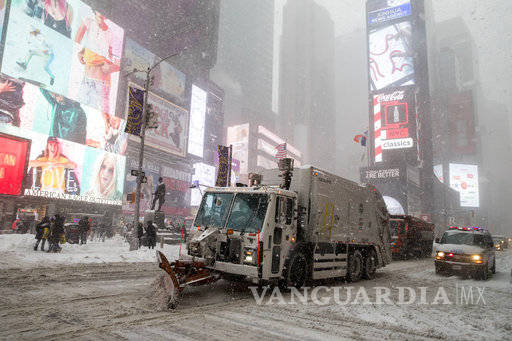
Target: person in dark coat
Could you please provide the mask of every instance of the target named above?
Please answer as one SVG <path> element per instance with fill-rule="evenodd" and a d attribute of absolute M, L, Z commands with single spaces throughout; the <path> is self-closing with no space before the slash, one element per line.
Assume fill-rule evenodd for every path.
<path fill-rule="evenodd" d="M 36 234 L 35 239 L 37 240 L 33 250 L 37 251 L 39 244 L 42 239 L 41 247 L 41 251 L 44 251 L 45 241 L 46 243 L 45 229 L 49 229 L 50 225 L 50 221 L 49 217 L 45 216 L 46 217 L 43 217 L 42 221 L 36 225 Z"/>
<path fill-rule="evenodd" d="M 59 215 L 60 214 L 56 214 L 53 218 L 53 222 L 50 223 L 50 247 L 48 251 L 49 252 L 57 252 L 61 250 L 61 247 L 59 246 L 59 242 L 61 238 L 64 233 L 64 218 Z"/>
<path fill-rule="evenodd" d="M 156 233 L 156 229 L 152 221 L 148 221 L 146 229 L 146 235 L 148 246 L 150 249 L 154 249 L 154 248 L 156 245 L 156 237 L 157 237 Z"/>
<path fill-rule="evenodd" d="M 90 224 L 88 218 L 86 217 L 82 217 L 79 222 L 78 233 L 79 231 L 80 240 L 80 244 L 86 244 L 87 240 L 87 232 L 88 234 L 90 228 Z"/>
<path fill-rule="evenodd" d="M 143 224 L 139 222 L 137 226 L 137 235 L 139 243 L 139 249 L 142 245 L 142 238 L 144 234 L 143 225 Z"/>

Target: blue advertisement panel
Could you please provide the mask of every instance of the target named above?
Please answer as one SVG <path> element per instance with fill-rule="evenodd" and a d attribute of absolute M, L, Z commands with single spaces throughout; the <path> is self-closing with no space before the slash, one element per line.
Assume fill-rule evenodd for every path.
<path fill-rule="evenodd" d="M 368 12 L 368 22 L 370 25 L 374 25 L 393 20 L 402 18 L 411 15 L 411 5 L 409 0 L 387 0 L 379 9 L 372 11 Z"/>

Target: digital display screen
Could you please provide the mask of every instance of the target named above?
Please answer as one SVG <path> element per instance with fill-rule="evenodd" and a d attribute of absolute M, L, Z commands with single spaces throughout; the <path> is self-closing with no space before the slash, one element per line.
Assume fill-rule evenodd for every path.
<path fill-rule="evenodd" d="M 458 164 L 449 163 L 449 167 L 450 187 L 454 189 L 460 193 L 460 203 L 461 207 L 479 207 L 479 188 L 478 165 Z"/>
<path fill-rule="evenodd" d="M 207 92 L 192 84 L 192 89 L 190 111 L 190 130 L 188 142 L 188 153 L 203 158 L 204 143 L 205 121 L 206 110 Z"/>
<path fill-rule="evenodd" d="M 249 123 L 240 125 L 227 127 L 227 145 L 232 145 L 233 147 L 232 158 L 236 159 L 240 161 L 240 174 L 246 174 L 248 173 L 249 133 Z"/>
<path fill-rule="evenodd" d="M 27 157 L 30 147 L 30 141 L 22 139 L 14 138 L 0 134 L 0 194 L 7 195 L 21 195 L 23 178 L 25 170 Z"/>
<path fill-rule="evenodd" d="M 412 33 L 411 28 L 411 23 L 407 21 L 376 29 L 370 30 L 369 37 L 369 60 L 370 90 L 375 91 L 394 86 L 392 87 L 414 84 L 414 70 L 413 53 L 411 37 Z"/>
<path fill-rule="evenodd" d="M 60 199 L 115 205 L 121 205 L 124 184 L 125 156 L 113 153 L 33 131 L 30 131 L 9 125 L 1 124 L 0 132 L 21 137 L 31 141 L 31 146 L 27 171 L 27 182 L 24 195 Z"/>
<path fill-rule="evenodd" d="M 187 139 L 189 118 L 188 111 L 150 92 L 148 98 L 148 102 L 156 115 L 158 124 L 156 129 L 147 129 L 145 140 L 146 144 L 154 148 L 183 157 L 186 156 Z M 128 104 L 129 96 L 129 87 L 138 88 L 135 84 L 131 83 L 127 90 L 126 101 Z M 132 137 L 135 142 L 139 139 Z M 126 104 L 126 108 L 130 107 Z"/>
<path fill-rule="evenodd" d="M 162 62 L 150 72 L 153 80 L 151 87 L 152 92 L 169 100 L 180 105 L 184 105 L 186 96 L 185 92 L 186 86 L 186 75 L 171 65 L 172 59 L 170 57 L 169 62 Z M 152 66 L 159 62 L 160 58 L 131 39 L 127 39 L 124 51 L 123 62 L 122 66 L 125 71 L 130 74 L 128 79 L 140 86 L 144 86 L 147 68 Z M 143 72 L 131 73 L 135 69 Z"/>
<path fill-rule="evenodd" d="M 193 188 L 191 191 L 191 206 L 199 206 L 201 202 L 202 196 L 202 192 L 206 188 L 203 186 L 215 186 L 215 182 L 216 178 L 215 176 L 216 168 L 213 166 L 203 163 L 195 163 L 194 166 L 195 172 L 192 178 L 192 181 L 198 181 L 200 188 Z"/>
<path fill-rule="evenodd" d="M 371 25 L 376 25 L 385 22 L 405 17 L 411 15 L 411 4 L 409 0 L 384 0 L 376 2 L 374 8 L 369 8 L 368 17 L 368 23 Z"/>
<path fill-rule="evenodd" d="M 412 89 L 408 88 L 403 88 L 399 90 L 384 92 L 373 96 L 373 119 L 371 120 L 373 127 L 375 162 L 379 162 L 386 161 L 386 154 L 395 149 L 406 149 L 414 147 L 417 137 L 417 130 L 414 93 Z"/>
<path fill-rule="evenodd" d="M 13 0 L 11 4 L 1 71 L 7 75 L 33 84 L 37 86 L 106 113 L 115 113 L 116 99 L 121 61 L 124 31 L 104 16 L 78 0 L 37 1 Z"/>

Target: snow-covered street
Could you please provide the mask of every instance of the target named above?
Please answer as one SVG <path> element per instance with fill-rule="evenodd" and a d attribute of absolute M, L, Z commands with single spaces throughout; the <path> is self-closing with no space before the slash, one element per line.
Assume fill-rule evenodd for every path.
<path fill-rule="evenodd" d="M 485 282 L 456 276 L 446 277 L 434 275 L 433 259 L 397 261 L 378 271 L 376 280 L 351 284 L 340 281 L 316 283 L 326 288 L 341 287 L 341 302 L 347 297 L 347 289 L 353 286 L 351 304 L 337 304 L 333 301 L 326 305 L 317 305 L 310 299 L 305 303 L 290 304 L 290 293 L 282 293 L 286 304 L 267 304 L 271 296 L 269 290 L 261 305 L 257 304 L 250 289 L 251 283 L 232 283 L 220 281 L 208 287 L 187 288 L 177 309 L 173 311 L 159 310 L 153 296 L 152 282 L 162 273 L 153 260 L 154 252 L 146 249 L 130 253 L 121 239 L 89 244 L 85 247 L 65 245 L 61 254 L 48 254 L 31 250 L 27 236 L 23 257 L 20 236 L 13 237 L 10 244 L 2 240 L 0 287 L 2 292 L 0 338 L 27 339 L 43 338 L 50 339 L 69 338 L 92 339 L 191 339 L 314 339 L 318 340 L 348 338 L 357 339 L 509 339 L 512 332 L 512 289 L 510 281 L 510 271 L 512 267 L 512 249 L 497 253 L 497 273 Z M 426 287 L 426 303 L 400 304 L 398 287 L 409 287 L 417 290 L 418 297 L 421 287 Z M 375 304 L 375 287 L 391 288 L 391 303 Z M 457 298 L 461 288 L 474 288 L 472 304 L 461 303 Z M 440 287 L 445 291 L 452 304 L 431 304 Z M 368 294 L 369 304 L 355 297 L 362 289 Z M 171 257 L 177 254 L 177 246 L 167 246 L 164 252 Z M 318 294 L 320 300 L 333 295 L 322 289 Z M 482 293 L 480 298 L 477 289 Z"/>

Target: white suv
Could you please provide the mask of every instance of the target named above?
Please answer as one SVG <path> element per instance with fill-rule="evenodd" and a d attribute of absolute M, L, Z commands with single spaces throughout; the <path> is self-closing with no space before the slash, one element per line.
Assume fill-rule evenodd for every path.
<path fill-rule="evenodd" d="M 473 277 L 487 280 L 490 272 L 495 273 L 496 269 L 495 262 L 495 253 L 494 244 L 491 234 L 486 230 L 480 228 L 458 227 L 452 227 L 445 232 L 440 240 L 436 240 L 436 247 L 435 266 L 436 274 L 443 273 L 461 273 L 474 275 Z"/>

